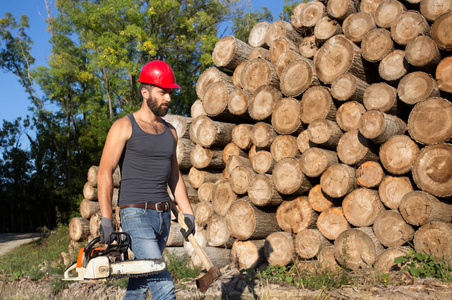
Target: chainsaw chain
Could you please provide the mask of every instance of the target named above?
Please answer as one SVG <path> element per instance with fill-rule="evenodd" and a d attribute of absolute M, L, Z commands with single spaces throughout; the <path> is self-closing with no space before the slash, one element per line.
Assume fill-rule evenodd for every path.
<path fill-rule="evenodd" d="M 130 277 L 135 278 L 144 277 L 148 276 L 153 275 L 164 272 L 167 268 L 166 266 L 164 270 L 151 272 L 138 274 L 110 274 L 110 276 L 108 277 L 119 278 Z M 139 261 L 159 261 L 164 262 L 164 260 L 150 259 L 139 259 Z M 113 262 L 109 264 L 117 264 L 125 262 L 123 261 L 119 261 L 117 262 Z"/>

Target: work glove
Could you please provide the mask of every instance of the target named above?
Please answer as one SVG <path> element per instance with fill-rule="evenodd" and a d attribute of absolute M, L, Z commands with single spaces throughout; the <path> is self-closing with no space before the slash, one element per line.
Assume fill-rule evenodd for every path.
<path fill-rule="evenodd" d="M 185 228 L 181 228 L 180 230 L 185 240 L 188 241 L 188 236 L 191 234 L 195 235 L 195 220 L 194 215 L 190 214 L 184 214 L 184 221 L 188 229 L 188 230 L 183 229 Z"/>
<path fill-rule="evenodd" d="M 102 216 L 101 218 L 100 233 L 100 242 L 101 244 L 105 244 L 109 242 L 111 233 L 114 232 L 113 224 L 111 219 Z"/>

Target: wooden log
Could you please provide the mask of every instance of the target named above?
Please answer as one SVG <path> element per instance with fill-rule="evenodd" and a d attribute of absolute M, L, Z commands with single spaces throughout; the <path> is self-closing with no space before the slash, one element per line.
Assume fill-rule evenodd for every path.
<path fill-rule="evenodd" d="M 382 28 L 390 28 L 393 23 L 400 15 L 406 11 L 406 6 L 399 1 L 395 0 L 385 0 L 376 8 L 374 17 L 376 25 Z"/>
<path fill-rule="evenodd" d="M 368 110 L 361 118 L 359 124 L 359 132 L 366 138 L 377 144 L 381 144 L 386 142 L 392 137 L 396 135 L 401 135 L 405 133 L 407 129 L 407 125 L 403 120 L 394 115 L 387 114 L 379 110 L 372 109 L 374 110 Z"/>
<path fill-rule="evenodd" d="M 98 199 L 97 191 L 97 187 L 93 186 L 88 182 L 87 181 L 84 185 L 83 190 L 83 195 L 84 199 L 90 200 L 93 201 L 97 201 Z"/>
<path fill-rule="evenodd" d="M 380 198 L 384 205 L 390 209 L 395 210 L 399 209 L 400 203 L 405 194 L 406 194 L 414 190 L 412 186 L 409 178 L 404 176 L 400 177 L 388 176 L 384 177 L 378 188 Z"/>
<path fill-rule="evenodd" d="M 356 166 L 361 164 L 366 161 L 378 161 L 379 158 L 373 143 L 367 139 L 357 130 L 350 130 L 342 135 L 338 143 L 337 147 L 337 151 L 339 159 L 344 163 L 352 166 Z"/>
<path fill-rule="evenodd" d="M 258 150 L 251 161 L 252 165 L 252 168 L 259 174 L 272 173 L 275 163 L 276 163 L 271 154 L 271 152 L 264 150 Z"/>
<path fill-rule="evenodd" d="M 235 69 L 232 76 L 232 80 L 234 85 L 239 88 L 243 88 L 241 81 L 241 74 L 246 63 L 246 61 L 244 61 L 240 63 Z M 250 56 L 252 54 L 251 52 Z"/>
<path fill-rule="evenodd" d="M 432 38 L 440 49 L 448 51 L 452 51 L 452 38 L 450 37 L 450 33 L 447 29 L 451 27 L 452 21 L 452 12 L 448 12 L 438 17 L 434 22 L 431 28 L 431 32 L 430 33 Z"/>
<path fill-rule="evenodd" d="M 184 138 L 188 139 L 190 137 L 189 134 L 189 128 L 193 118 L 180 115 L 173 115 L 167 114 L 163 119 L 167 122 L 171 124 L 176 129 L 177 137 L 180 139 Z"/>
<path fill-rule="evenodd" d="M 380 163 L 373 161 L 368 161 L 363 163 L 357 168 L 356 173 L 356 177 L 358 185 L 367 188 L 373 188 L 378 186 L 383 179 L 385 175 L 384 171 Z"/>
<path fill-rule="evenodd" d="M 190 139 L 186 138 L 179 138 L 177 143 L 176 156 L 180 171 L 181 170 L 189 170 L 192 166 L 190 159 L 190 154 L 192 151 L 195 145 Z"/>
<path fill-rule="evenodd" d="M 275 70 L 279 78 L 280 77 L 281 79 L 281 75 L 283 71 L 287 65 L 295 60 L 300 59 L 306 59 L 297 51 L 289 50 L 280 54 L 278 58 L 274 64 Z"/>
<path fill-rule="evenodd" d="M 100 210 L 100 206 L 98 201 L 92 201 L 87 199 L 83 199 L 80 204 L 80 213 L 83 218 L 88 219 L 89 219 Z"/>
<path fill-rule="evenodd" d="M 184 238 L 181 232 L 180 233 L 181 226 L 176 222 L 171 222 L 170 230 L 166 244 L 166 247 L 183 247 L 184 245 Z"/>
<path fill-rule="evenodd" d="M 375 18 L 375 12 L 378 7 L 384 0 L 361 0 L 359 6 L 359 11 L 365 12 L 371 15 L 371 16 Z"/>
<path fill-rule="evenodd" d="M 267 30 L 265 38 L 266 44 L 271 48 L 273 41 L 280 37 L 285 37 L 292 41 L 294 44 L 299 45 L 303 38 L 292 25 L 291 23 L 282 20 L 278 20 L 273 22 Z"/>
<path fill-rule="evenodd" d="M 299 196 L 291 200 L 287 200 L 282 202 L 277 209 L 276 213 L 276 217 L 279 227 L 284 231 L 290 233 L 297 233 L 302 230 L 310 228 L 315 228 L 318 218 L 318 214 L 314 211 L 310 205 L 307 197 L 303 196 Z"/>
<path fill-rule="evenodd" d="M 261 208 L 254 206 L 250 201 L 245 198 L 242 198 L 235 201 L 230 207 L 225 215 L 228 229 L 231 235 L 238 240 L 262 239 L 267 237 L 271 233 L 280 231 L 276 219 L 274 210 Z"/>
<path fill-rule="evenodd" d="M 321 118 L 331 120 L 335 120 L 337 110 L 334 104 L 332 99 L 331 94 L 327 88 L 323 86 L 311 86 L 304 92 L 302 98 L 300 102 L 300 118 L 303 123 L 308 124 L 317 119 Z"/>
<path fill-rule="evenodd" d="M 294 42 L 289 39 L 285 37 L 281 37 L 277 38 L 273 41 L 269 51 L 269 59 L 274 65 L 278 59 L 283 53 L 287 51 L 291 51 L 298 52 L 299 45 L 294 43 Z"/>
<path fill-rule="evenodd" d="M 332 37 L 343 33 L 342 28 L 339 22 L 333 18 L 327 17 L 329 16 L 324 16 L 317 22 L 314 28 L 314 35 L 317 41 L 323 43 L 330 39 Z"/>
<path fill-rule="evenodd" d="M 251 133 L 251 137 L 253 144 L 260 148 L 265 149 L 270 149 L 270 147 L 274 139 L 276 138 L 277 134 L 272 126 L 266 123 L 262 122 L 257 122 L 259 123 L 254 124 Z"/>
<path fill-rule="evenodd" d="M 256 174 L 254 170 L 251 167 L 239 166 L 235 168 L 230 172 L 229 182 L 230 180 L 231 187 L 234 192 L 235 193 L 239 195 L 247 194 L 248 192 L 248 187 L 252 179 Z"/>
<path fill-rule="evenodd" d="M 397 89 L 383 82 L 380 82 L 369 85 L 365 92 L 363 96 L 363 104 L 366 110 L 380 110 L 387 113 L 392 114 L 397 114 Z"/>
<path fill-rule="evenodd" d="M 266 34 L 271 24 L 272 23 L 270 23 L 266 21 L 263 21 L 256 23 L 251 30 L 248 39 L 248 44 L 252 46 L 253 47 L 265 47 L 269 48 L 265 41 Z"/>
<path fill-rule="evenodd" d="M 275 162 L 277 162 L 283 158 L 288 157 L 299 157 L 299 150 L 298 152 L 296 137 L 289 135 L 282 134 L 276 136 L 272 143 L 270 147 L 270 151 Z"/>
<path fill-rule="evenodd" d="M 249 180 L 248 195 L 249 199 L 254 205 L 259 206 L 276 206 L 282 203 L 283 199 L 281 195 L 277 192 L 273 184 L 271 176 L 263 174 L 257 174 Z"/>
<path fill-rule="evenodd" d="M 442 91 L 452 93 L 452 56 L 443 59 L 438 65 L 436 69 L 436 75 L 438 86 L 438 88 Z"/>
<path fill-rule="evenodd" d="M 266 259 L 270 265 L 276 266 L 274 265 L 284 266 L 288 265 L 292 263 L 296 256 L 295 248 L 293 239 L 290 233 L 286 232 L 274 232 L 269 235 L 265 240 L 264 247 L 264 252 Z"/>
<path fill-rule="evenodd" d="M 395 258 L 406 255 L 411 247 L 392 247 L 387 249 L 378 256 L 375 261 L 373 266 L 375 271 L 381 274 L 388 273 L 392 271 L 397 271 L 401 270 L 401 265 L 394 263 Z"/>
<path fill-rule="evenodd" d="M 212 170 L 213 171 L 203 170 L 199 170 L 194 167 L 191 167 L 188 174 L 188 180 L 191 186 L 197 189 L 198 188 L 204 183 L 206 182 L 210 182 L 214 183 L 215 182 L 222 177 L 222 173 L 218 171 Z"/>
<path fill-rule="evenodd" d="M 327 14 L 333 18 L 340 20 L 343 20 L 351 14 L 356 12 L 358 7 L 356 4 L 355 0 L 330 0 L 327 4 Z"/>
<path fill-rule="evenodd" d="M 430 72 L 434 70 L 440 61 L 441 57 L 440 52 L 434 40 L 430 37 L 421 35 L 416 37 L 408 42 L 405 48 L 405 57 L 408 62 L 412 65 L 417 67 L 422 70 Z"/>
<path fill-rule="evenodd" d="M 228 161 L 231 156 L 235 156 L 248 157 L 245 151 L 239 148 L 235 143 L 231 142 L 230 141 L 223 149 L 223 161 L 227 164 Z"/>
<path fill-rule="evenodd" d="M 230 249 L 234 243 L 234 239 L 231 236 L 227 227 L 226 220 L 224 216 L 218 214 L 214 214 L 207 222 L 207 227 L 206 231 L 207 235 L 208 245 L 212 247 L 222 247 Z"/>
<path fill-rule="evenodd" d="M 426 145 L 445 142 L 452 140 L 452 103 L 445 98 L 437 97 L 431 97 L 415 105 L 411 111 L 408 120 L 408 131 L 411 137 L 417 142 Z"/>
<path fill-rule="evenodd" d="M 330 166 L 326 169 L 321 176 L 320 180 L 320 184 L 323 192 L 329 196 L 335 198 L 339 198 L 344 196 L 349 193 L 357 187 L 356 176 L 356 172 L 354 168 L 345 164 L 341 163 Z"/>
<path fill-rule="evenodd" d="M 230 249 L 221 248 L 217 247 L 205 247 L 204 250 L 211 261 L 213 265 L 219 268 L 223 268 L 229 265 L 231 265 L 232 261 L 231 253 Z M 191 256 L 191 261 L 194 266 L 199 266 L 205 269 L 205 267 L 203 264 L 201 259 L 196 251 L 194 251 Z"/>
<path fill-rule="evenodd" d="M 191 186 L 190 182 L 189 184 L 188 174 L 184 174 L 186 173 L 182 174 L 182 180 L 183 180 L 186 187 L 188 198 L 190 202 L 190 203 L 194 204 L 199 202 L 197 190 Z"/>
<path fill-rule="evenodd" d="M 194 143 L 199 144 L 197 136 L 197 130 L 200 124 L 206 120 L 210 120 L 209 116 L 205 115 L 199 115 L 198 117 L 194 118 L 190 127 L 189 132 L 190 136 L 190 140 Z"/>
<path fill-rule="evenodd" d="M 200 99 L 196 99 L 198 100 L 195 100 L 191 107 L 191 114 L 192 120 L 193 120 L 202 115 L 207 116 L 207 115 L 202 104 L 202 102 Z M 190 133 L 190 130 L 189 131 Z"/>
<path fill-rule="evenodd" d="M 227 106 L 230 113 L 239 117 L 241 118 L 241 119 L 253 121 L 252 120 L 248 113 L 248 107 L 249 99 L 251 96 L 251 94 L 240 88 L 238 88 L 230 93 Z"/>
<path fill-rule="evenodd" d="M 333 203 L 334 199 L 323 192 L 320 184 L 316 184 L 312 189 L 310 189 L 308 196 L 308 200 L 311 206 L 314 210 L 318 212 L 322 212 L 327 209 L 333 206 Z"/>
<path fill-rule="evenodd" d="M 251 132 L 253 126 L 248 124 L 237 124 L 233 129 L 231 133 L 232 137 L 232 142 L 236 145 L 241 149 L 245 150 L 249 149 L 252 145 Z"/>
<path fill-rule="evenodd" d="M 301 276 L 305 276 L 314 275 L 318 273 L 317 268 L 318 270 L 318 262 L 315 260 L 304 261 L 300 260 L 295 260 L 294 265 L 294 267 Z"/>
<path fill-rule="evenodd" d="M 249 58 L 248 56 L 248 60 L 250 60 L 256 58 L 262 58 L 268 60 L 270 60 L 270 50 L 262 47 L 255 47 L 250 54 Z"/>
<path fill-rule="evenodd" d="M 397 49 L 398 50 L 394 50 L 384 57 L 380 62 L 378 70 L 379 75 L 387 82 L 392 85 L 397 85 L 400 79 L 408 73 L 409 65 L 405 58 L 405 51 Z"/>
<path fill-rule="evenodd" d="M 227 82 L 231 83 L 233 82 L 231 76 L 228 75 L 222 71 L 215 67 L 209 67 L 203 72 L 202 72 L 197 81 L 196 86 L 196 93 L 200 100 L 202 101 L 205 93 L 208 87 L 212 84 L 216 82 Z M 191 118 L 194 118 L 193 114 Z"/>
<path fill-rule="evenodd" d="M 235 265 L 240 269 L 246 269 L 255 268 L 263 264 L 266 260 L 264 250 L 265 238 L 260 240 L 252 240 L 242 241 L 236 240 L 233 245 L 231 251 L 232 259 Z"/>
<path fill-rule="evenodd" d="M 197 143 L 190 154 L 190 161 L 193 167 L 200 169 L 222 169 L 226 166 L 223 160 L 223 151 L 218 149 L 209 149 L 205 148 L 198 144 Z"/>
<path fill-rule="evenodd" d="M 302 42 L 299 46 L 299 53 L 304 57 L 312 59 L 316 53 L 318 49 L 318 43 L 316 39 L 315 35 L 305 36 Z"/>
<path fill-rule="evenodd" d="M 242 71 L 241 77 L 241 81 L 243 89 L 251 93 L 255 92 L 257 88 L 261 86 L 266 85 L 272 86 L 279 89 L 279 80 L 274 67 L 271 62 L 262 58 L 255 58 L 251 60 L 248 60 L 244 67 Z"/>
<path fill-rule="evenodd" d="M 348 39 L 341 35 L 337 35 L 329 39 L 319 50 L 314 58 L 315 70 L 318 77 L 324 84 L 329 84 L 341 74 L 349 72 L 358 77 L 364 79 L 366 78 L 362 62 L 361 49 Z"/>
<path fill-rule="evenodd" d="M 337 262 L 334 256 L 334 244 L 333 246 L 329 246 L 324 248 L 319 252 L 318 259 L 320 267 L 325 270 L 332 272 L 337 272 L 342 269 L 341 268 Z"/>
<path fill-rule="evenodd" d="M 309 1 L 311 2 L 298 4 L 294 9 L 291 18 L 291 23 L 295 29 L 305 28 L 309 28 L 313 29 L 316 24 L 322 17 L 326 15 L 326 7 L 322 2 L 318 1 Z"/>
<path fill-rule="evenodd" d="M 314 85 L 319 85 L 320 83 L 315 72 L 315 68 L 314 64 L 311 60 L 307 59 L 295 59 L 286 65 L 286 66 L 280 75 L 280 88 L 283 94 L 288 97 L 297 97 L 301 95 L 309 86 Z"/>
<path fill-rule="evenodd" d="M 249 158 L 244 156 L 232 155 L 228 160 L 226 165 L 227 173 L 230 175 L 233 170 L 237 167 L 240 166 L 244 166 L 250 168 L 252 168 L 252 166 Z"/>
<path fill-rule="evenodd" d="M 91 186 L 97 187 L 97 175 L 99 167 L 97 166 L 92 166 L 88 169 L 87 176 L 87 183 L 88 181 Z"/>
<path fill-rule="evenodd" d="M 226 145 L 232 141 L 232 130 L 236 125 L 231 123 L 217 122 L 208 118 L 201 122 L 198 126 L 196 135 L 198 143 L 205 148 L 209 148 L 215 146 L 221 147 Z"/>
<path fill-rule="evenodd" d="M 362 116 L 366 111 L 366 110 L 362 104 L 355 101 L 348 101 L 339 106 L 336 115 L 336 120 L 339 127 L 344 131 L 355 130 L 359 128 L 359 122 Z"/>
<path fill-rule="evenodd" d="M 436 97 L 440 96 L 440 94 L 436 80 L 434 80 L 430 74 L 420 71 L 411 72 L 404 76 L 400 81 L 397 88 L 397 94 L 400 100 L 409 105 L 414 105 L 428 98 L 432 97 Z"/>
<path fill-rule="evenodd" d="M 391 35 L 394 41 L 398 44 L 402 46 L 406 46 L 408 42 L 417 36 L 422 34 L 427 35 L 429 34 L 430 28 L 427 21 L 418 11 L 413 10 L 409 10 L 402 13 L 395 19 L 391 25 Z"/>
<path fill-rule="evenodd" d="M 215 214 L 212 204 L 209 202 L 200 202 L 194 206 L 194 212 L 195 220 L 197 225 L 203 227 L 207 225 L 210 218 Z"/>
<path fill-rule="evenodd" d="M 90 233 L 90 227 L 89 229 L 90 222 L 86 219 L 82 217 L 76 217 L 72 218 L 69 224 L 69 235 L 72 240 L 78 242 L 84 241 L 89 235 Z"/>
<path fill-rule="evenodd" d="M 362 40 L 361 44 L 362 54 L 363 58 L 370 62 L 376 63 L 380 61 L 390 53 L 394 50 L 394 44 L 390 34 L 389 30 L 382 28 L 379 28 L 369 31 Z"/>
<path fill-rule="evenodd" d="M 227 36 L 222 38 L 216 42 L 215 47 L 212 53 L 212 57 L 214 64 L 218 67 L 223 67 L 230 70 L 234 70 L 241 62 L 246 61 L 248 57 L 252 50 L 252 47 L 246 43 L 238 39 L 233 36 Z"/>
<path fill-rule="evenodd" d="M 355 101 L 362 102 L 363 97 L 365 92 L 369 86 L 368 83 L 360 79 L 349 73 L 345 73 L 340 75 L 332 82 L 331 87 L 331 94 L 333 98 L 339 101 Z"/>
<path fill-rule="evenodd" d="M 450 1 L 446 0 L 425 0 L 420 2 L 420 4 L 419 8 L 420 12 L 428 21 L 433 22 L 439 17 L 444 14 L 450 12 L 452 12 L 452 4 Z"/>
<path fill-rule="evenodd" d="M 206 113 L 208 117 L 214 117 L 218 121 L 235 121 L 238 117 L 234 115 L 228 110 L 228 100 L 232 92 L 238 88 L 231 83 L 221 82 L 223 81 L 217 81 L 219 82 L 212 83 L 207 89 L 204 95 L 203 102 L 203 106 Z"/>
<path fill-rule="evenodd" d="M 94 238 L 100 236 L 100 229 L 101 219 L 101 215 L 100 210 L 99 212 L 91 216 L 89 220 L 89 230 L 90 236 L 92 236 Z"/>
<path fill-rule="evenodd" d="M 420 152 L 415 161 L 412 168 L 413 179 L 418 187 L 422 190 L 438 197 L 446 197 L 452 195 L 452 145 L 448 144 L 437 144 L 424 147 Z"/>
<path fill-rule="evenodd" d="M 379 198 L 377 191 L 366 188 L 357 188 L 347 195 L 344 199 L 342 203 L 342 208 L 345 216 L 348 222 L 352 225 L 359 227 L 364 227 L 371 226 L 374 222 L 376 218 L 379 213 L 385 210 L 383 205 Z"/>
<path fill-rule="evenodd" d="M 293 98 L 284 98 L 277 102 L 274 108 L 271 119 L 271 123 L 275 131 L 280 134 L 292 134 L 297 135 L 302 131 L 303 127 L 300 117 L 300 103 L 297 99 Z"/>
<path fill-rule="evenodd" d="M 321 175 L 329 166 L 339 163 L 337 155 L 335 151 L 328 150 L 316 147 L 313 147 L 308 149 L 301 155 L 299 159 L 300 167 L 302 171 L 306 176 L 311 177 L 317 177 Z"/>
<path fill-rule="evenodd" d="M 195 229 L 196 233 L 195 232 L 194 236 L 200 247 L 206 247 L 207 245 L 207 241 L 206 234 L 205 230 L 197 225 L 196 225 Z M 187 255 L 191 257 L 194 251 L 194 248 L 192 244 L 191 243 L 184 240 L 184 245 L 183 247 Z"/>
<path fill-rule="evenodd" d="M 302 153 L 304 152 L 311 147 L 313 147 L 316 145 L 309 140 L 308 129 L 304 130 L 297 136 L 297 146 L 300 152 Z"/>
<path fill-rule="evenodd" d="M 374 244 L 371 238 L 367 234 L 360 230 L 356 229 L 348 229 L 340 234 L 336 239 L 334 243 L 335 257 L 342 267 L 345 267 L 354 270 L 362 268 L 368 268 L 372 266 L 377 256 L 377 252 Z"/>
<path fill-rule="evenodd" d="M 452 221 L 452 205 L 440 201 L 435 197 L 427 192 L 419 191 L 412 191 L 404 195 L 401 201 L 399 209 L 401 214 L 407 223 L 416 226 L 421 226 L 429 222 L 435 221 L 449 223 Z"/>
<path fill-rule="evenodd" d="M 390 138 L 386 142 L 381 145 L 379 154 L 380 160 L 384 168 L 391 173 L 396 175 L 400 175 L 405 174 L 410 171 L 417 156 L 419 152 L 419 148 L 417 144 L 408 136 L 404 135 L 395 135 Z"/>
<path fill-rule="evenodd" d="M 429 222 L 420 227 L 416 232 L 414 238 L 414 247 L 416 252 L 420 252 L 425 253 L 434 257 L 436 261 L 445 261 L 449 259 L 452 255 L 452 243 L 450 242 L 452 239 L 452 223 L 437 222 L 433 221 L 434 222 Z"/>
<path fill-rule="evenodd" d="M 310 141 L 322 147 L 330 149 L 336 149 L 337 146 L 343 134 L 336 122 L 326 119 L 320 118 L 311 122 L 308 127 L 308 136 Z"/>
<path fill-rule="evenodd" d="M 319 230 L 315 229 L 305 229 L 298 232 L 295 237 L 294 242 L 296 252 L 300 258 L 304 259 L 308 259 L 316 257 L 322 249 L 326 247 L 333 246 L 331 242 L 324 237 Z"/>
<path fill-rule="evenodd" d="M 283 98 L 281 91 L 279 89 L 272 86 L 268 86 L 264 85 L 257 88 L 251 96 L 249 100 L 248 112 L 251 117 L 252 118 L 257 121 L 265 121 L 269 124 L 271 115 L 276 104 L 279 101 Z"/>
<path fill-rule="evenodd" d="M 220 215 L 225 215 L 232 204 L 237 200 L 237 196 L 232 189 L 231 185 L 228 178 L 222 178 L 215 182 L 212 188 L 212 202 L 213 208 L 216 213 Z"/>
<path fill-rule="evenodd" d="M 273 182 L 277 191 L 282 194 L 287 195 L 299 195 L 303 193 L 308 191 L 312 186 L 300 169 L 299 162 L 296 158 L 292 158 L 288 157 L 280 160 L 281 161 L 277 162 L 273 170 L 272 175 Z"/>
<path fill-rule="evenodd" d="M 341 207 L 331 207 L 321 212 L 318 218 L 317 223 L 317 228 L 326 238 L 330 240 L 334 240 L 343 232 L 349 229 L 350 225 L 344 216 L 343 212 Z"/>
<path fill-rule="evenodd" d="M 211 202 L 212 200 L 212 191 L 214 183 L 210 182 L 203 182 L 199 187 L 197 191 L 198 193 L 198 198 L 200 202 Z"/>
<path fill-rule="evenodd" d="M 372 16 L 365 12 L 360 11 L 352 14 L 347 17 L 343 22 L 342 26 L 345 37 L 352 41 L 356 43 L 360 43 L 361 41 L 367 33 L 376 28 L 375 22 Z"/>

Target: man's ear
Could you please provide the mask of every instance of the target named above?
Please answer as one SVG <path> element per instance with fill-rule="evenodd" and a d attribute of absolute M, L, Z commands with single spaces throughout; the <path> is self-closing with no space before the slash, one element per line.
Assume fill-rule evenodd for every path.
<path fill-rule="evenodd" d="M 148 98 L 149 94 L 148 88 L 147 90 L 145 87 L 143 87 L 140 92 L 141 92 L 141 94 L 144 98 Z"/>

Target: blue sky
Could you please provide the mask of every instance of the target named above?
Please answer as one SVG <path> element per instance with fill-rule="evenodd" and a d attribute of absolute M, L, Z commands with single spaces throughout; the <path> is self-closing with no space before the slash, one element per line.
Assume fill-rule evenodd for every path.
<path fill-rule="evenodd" d="M 47 59 L 50 54 L 50 45 L 48 42 L 50 38 L 50 34 L 46 31 L 46 25 L 45 20 L 47 16 L 46 8 L 44 0 L 0 0 L 0 18 L 2 18 L 6 12 L 11 12 L 18 22 L 22 14 L 28 15 L 30 27 L 27 33 L 34 42 L 31 53 L 36 59 L 34 66 L 47 65 Z M 29 114 L 28 107 L 31 106 L 31 102 L 28 98 L 22 87 L 18 82 L 15 76 L 0 69 L 0 102 L 1 106 L 0 113 L 0 127 L 4 119 L 11 122 L 20 117 L 24 117 Z M 283 9 L 284 4 L 284 0 L 251 0 L 253 7 L 257 9 L 265 6 L 271 10 L 275 21 L 279 19 L 279 16 Z M 55 3 L 55 0 L 48 0 L 49 3 Z M 56 12 L 52 7 L 51 12 Z"/>

